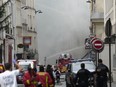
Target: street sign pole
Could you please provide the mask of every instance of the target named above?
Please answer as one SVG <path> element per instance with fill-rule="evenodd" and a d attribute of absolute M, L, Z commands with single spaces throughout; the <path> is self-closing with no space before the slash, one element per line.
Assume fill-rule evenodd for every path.
<path fill-rule="evenodd" d="M 99 54 L 99 53 L 103 51 L 104 47 L 104 45 L 103 41 L 97 38 L 93 38 L 91 42 L 92 42 L 92 45 L 93 51 L 97 52 L 96 53 L 96 66 L 98 66 Z"/>
<path fill-rule="evenodd" d="M 99 52 L 97 52 L 97 66 L 98 66 L 99 54 Z"/>
<path fill-rule="evenodd" d="M 98 63 L 97 58 L 98 58 L 97 55 L 98 57 L 97 53 L 97 51 L 95 55 L 96 55 L 96 68 Z"/>
<path fill-rule="evenodd" d="M 110 82 L 109 83 L 109 87 L 111 87 L 111 38 L 109 36 L 109 76 Z"/>
<path fill-rule="evenodd" d="M 112 26 L 110 18 L 106 21 L 105 29 L 105 33 L 108 39 L 109 47 L 109 76 L 110 82 L 109 83 L 109 87 L 111 87 L 112 83 L 111 85 L 111 38 Z"/>

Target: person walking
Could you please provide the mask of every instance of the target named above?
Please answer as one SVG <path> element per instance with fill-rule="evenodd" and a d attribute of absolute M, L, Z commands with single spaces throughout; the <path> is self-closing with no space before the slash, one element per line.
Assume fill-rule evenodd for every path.
<path fill-rule="evenodd" d="M 44 70 L 44 66 L 42 65 L 40 65 L 38 75 L 39 75 L 40 81 L 42 85 L 42 87 L 54 87 L 53 84 L 52 78 L 50 77 L 49 73 L 45 72 Z"/>
<path fill-rule="evenodd" d="M 53 87 L 55 86 L 55 81 L 54 72 L 52 67 L 53 66 L 48 64 L 46 68 L 46 72 L 49 73 L 50 76 L 53 82 Z"/>
<path fill-rule="evenodd" d="M 59 83 L 60 83 L 60 76 L 61 74 L 58 68 L 55 73 L 56 77 L 56 82 Z"/>
<path fill-rule="evenodd" d="M 41 87 L 41 84 L 39 76 L 37 73 L 37 69 L 35 67 L 31 67 L 31 65 L 28 66 L 28 71 L 25 72 L 23 78 L 23 83 L 25 87 Z"/>
<path fill-rule="evenodd" d="M 23 70 L 21 66 L 19 66 L 19 64 L 16 61 L 14 63 L 18 69 L 17 70 L 12 70 L 11 66 L 12 67 L 10 63 L 5 63 L 4 66 L 5 67 L 5 72 L 2 73 L 0 74 L 0 85 L 1 87 L 17 87 L 17 81 L 16 81 L 16 77 L 19 74 L 19 72 L 21 72 Z M 11 70 L 12 70 L 12 71 Z"/>
<path fill-rule="evenodd" d="M 73 74 L 69 68 L 65 75 L 66 87 L 75 87 L 74 81 L 74 77 Z"/>
<path fill-rule="evenodd" d="M 102 59 L 98 59 L 98 66 L 96 68 L 96 72 L 97 76 L 96 79 L 97 87 L 107 87 L 107 83 L 108 77 L 107 75 L 109 71 L 108 67 L 104 64 L 103 63 Z"/>
<path fill-rule="evenodd" d="M 81 65 L 81 69 L 77 72 L 75 80 L 76 81 L 78 81 L 78 87 L 88 87 L 89 84 L 88 81 L 90 75 L 90 71 L 86 69 L 85 68 L 85 64 L 83 62 Z M 75 82 L 75 83 L 76 83 L 77 82 Z"/>

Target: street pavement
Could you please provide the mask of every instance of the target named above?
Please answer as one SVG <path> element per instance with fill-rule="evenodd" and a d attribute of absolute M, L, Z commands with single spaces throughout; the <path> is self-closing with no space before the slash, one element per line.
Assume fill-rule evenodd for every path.
<path fill-rule="evenodd" d="M 56 84 L 58 83 L 56 83 L 55 87 L 66 87 L 65 80 L 64 78 L 66 77 L 63 75 L 61 77 L 60 83 Z M 116 87 L 116 82 L 112 82 L 111 87 Z M 23 85 L 19 84 L 18 87 L 25 87 Z M 108 87 L 110 87 L 109 84 L 108 82 Z"/>
<path fill-rule="evenodd" d="M 57 82 L 55 86 L 56 87 L 66 87 L 66 86 L 65 82 L 61 82 L 57 84 Z M 22 84 L 18 84 L 18 87 L 24 87 L 24 85 Z"/>
<path fill-rule="evenodd" d="M 56 84 L 55 87 L 66 87 L 66 86 L 65 82 L 61 82 L 60 84 Z M 116 87 L 116 82 L 113 82 L 111 86 L 112 87 Z M 108 87 L 110 87 L 109 84 L 108 82 Z"/>
<path fill-rule="evenodd" d="M 65 82 L 61 82 L 61 83 L 55 85 L 55 87 L 66 87 L 66 86 Z"/>
<path fill-rule="evenodd" d="M 65 81 L 62 81 L 58 84 L 56 83 L 55 87 L 66 87 Z M 116 87 L 116 82 L 113 82 L 111 86 L 112 87 Z M 23 85 L 19 84 L 18 87 L 25 87 Z M 108 87 L 110 87 L 109 84 L 108 82 Z"/>

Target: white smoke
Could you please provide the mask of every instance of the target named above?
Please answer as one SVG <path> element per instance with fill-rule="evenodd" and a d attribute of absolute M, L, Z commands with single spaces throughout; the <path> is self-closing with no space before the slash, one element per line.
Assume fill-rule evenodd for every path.
<path fill-rule="evenodd" d="M 89 16 L 90 18 L 89 10 L 89 6 L 86 2 L 86 0 L 36 0 L 36 9 L 41 10 L 42 10 L 43 13 L 42 14 L 38 14 L 36 15 L 37 19 L 38 38 L 38 43 L 39 57 L 39 61 L 40 59 L 41 63 L 44 63 L 44 57 L 52 58 L 57 59 L 59 53 L 66 52 L 64 51 L 70 50 L 70 52 L 74 55 L 71 55 L 75 57 L 75 58 L 83 56 L 85 53 L 86 55 L 86 50 L 84 50 L 84 43 L 85 38 L 89 36 Z M 75 53 L 73 49 L 79 48 L 83 47 L 81 50 L 83 51 L 80 51 L 80 49 L 75 50 Z M 53 57 L 51 56 L 54 55 L 52 56 L 57 55 L 56 57 Z M 56 61 L 52 61 L 52 63 L 54 62 Z"/>

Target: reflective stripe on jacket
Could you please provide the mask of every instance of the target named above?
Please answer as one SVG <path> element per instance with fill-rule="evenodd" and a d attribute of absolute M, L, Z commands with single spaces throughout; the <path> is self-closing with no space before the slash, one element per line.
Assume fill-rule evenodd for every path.
<path fill-rule="evenodd" d="M 42 83 L 42 87 L 53 87 L 53 82 L 50 76 L 47 72 L 38 72 L 38 74 L 40 78 L 40 82 Z"/>
<path fill-rule="evenodd" d="M 23 77 L 23 83 L 25 86 L 26 87 L 36 87 L 36 86 L 39 81 L 39 75 L 37 74 L 34 81 L 31 81 L 31 77 L 32 78 L 29 73 L 30 72 L 26 72 Z"/>

